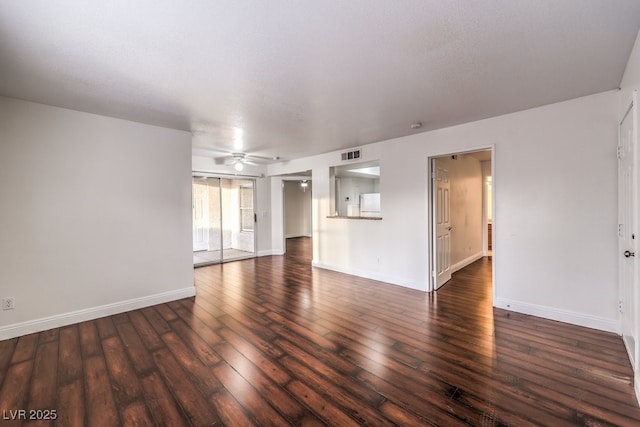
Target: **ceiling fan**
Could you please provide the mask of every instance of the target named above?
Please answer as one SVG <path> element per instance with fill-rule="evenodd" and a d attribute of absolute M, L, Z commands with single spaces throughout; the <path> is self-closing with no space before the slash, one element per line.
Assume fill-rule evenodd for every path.
<path fill-rule="evenodd" d="M 243 170 L 245 164 L 252 165 L 257 165 L 268 161 L 279 160 L 279 157 L 268 157 L 253 155 L 248 154 L 239 152 L 230 153 L 230 154 L 226 156 L 215 158 L 214 160 L 216 164 L 233 165 L 235 170 L 239 172 Z"/>

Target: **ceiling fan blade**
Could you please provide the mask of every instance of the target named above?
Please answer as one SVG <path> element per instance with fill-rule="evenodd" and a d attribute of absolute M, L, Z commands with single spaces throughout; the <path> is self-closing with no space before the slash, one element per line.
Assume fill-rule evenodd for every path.
<path fill-rule="evenodd" d="M 228 162 L 228 157 L 218 157 L 213 159 L 215 164 L 220 165 L 222 165 L 226 163 L 227 160 Z"/>
<path fill-rule="evenodd" d="M 230 154 L 227 156 L 214 158 L 214 163 L 218 165 L 224 165 L 228 166 L 233 165 L 237 163 L 241 163 L 251 165 L 258 165 L 267 163 L 279 160 L 279 157 L 269 157 L 236 152 Z"/>
<path fill-rule="evenodd" d="M 280 159 L 278 158 L 270 157 L 255 155 L 248 154 L 244 157 L 254 160 L 272 161 Z"/>

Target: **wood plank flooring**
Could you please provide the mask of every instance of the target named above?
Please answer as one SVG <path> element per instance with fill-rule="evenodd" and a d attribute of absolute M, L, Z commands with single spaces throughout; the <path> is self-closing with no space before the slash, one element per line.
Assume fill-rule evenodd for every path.
<path fill-rule="evenodd" d="M 0 425 L 122 426 L 126 425 L 208 426 L 294 425 L 509 426 L 623 426 L 640 425 L 640 411 L 633 396 L 631 369 L 619 336 L 496 309 L 491 306 L 491 262 L 484 258 L 455 274 L 450 282 L 435 294 L 427 294 L 360 278 L 310 267 L 310 240 L 302 238 L 290 240 L 285 257 L 265 257 L 196 269 L 197 297 L 0 342 Z M 13 420 L 23 408 L 27 417 L 56 410 L 56 422 Z"/>

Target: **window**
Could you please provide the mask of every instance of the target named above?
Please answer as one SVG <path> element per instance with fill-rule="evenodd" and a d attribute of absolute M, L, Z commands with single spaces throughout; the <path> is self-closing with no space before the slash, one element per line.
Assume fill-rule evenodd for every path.
<path fill-rule="evenodd" d="M 253 232 L 255 223 L 254 217 L 253 196 L 253 186 L 240 186 L 240 209 L 241 231 L 244 232 Z"/>
<path fill-rule="evenodd" d="M 380 192 L 379 188 L 380 178 L 380 169 L 378 161 L 374 161 L 331 167 L 330 172 L 331 200 L 330 217 L 343 217 L 377 219 L 381 219 L 380 204 Z"/>

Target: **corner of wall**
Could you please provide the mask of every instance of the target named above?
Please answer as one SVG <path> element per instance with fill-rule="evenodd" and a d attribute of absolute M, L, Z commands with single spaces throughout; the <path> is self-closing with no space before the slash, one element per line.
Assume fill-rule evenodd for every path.
<path fill-rule="evenodd" d="M 475 254 L 454 264 L 451 266 L 451 270 L 452 274 L 458 271 L 483 257 L 483 252 L 479 252 Z"/>
<path fill-rule="evenodd" d="M 496 298 L 494 302 L 494 307 L 529 315 L 595 329 L 618 334 L 619 330 L 617 319 L 609 319 L 561 309 L 501 298 Z"/>
<path fill-rule="evenodd" d="M 390 284 L 391 285 L 400 286 L 420 291 L 427 292 L 426 286 L 422 283 L 417 283 L 413 281 L 402 278 L 389 276 L 375 272 L 360 269 L 346 268 L 320 262 L 314 259 L 311 266 L 341 273 L 360 277 Z"/>
<path fill-rule="evenodd" d="M 47 330 L 117 314 L 177 300 L 192 297 L 196 295 L 196 291 L 195 286 L 185 288 L 115 303 L 75 311 L 0 327 L 0 341 Z"/>

